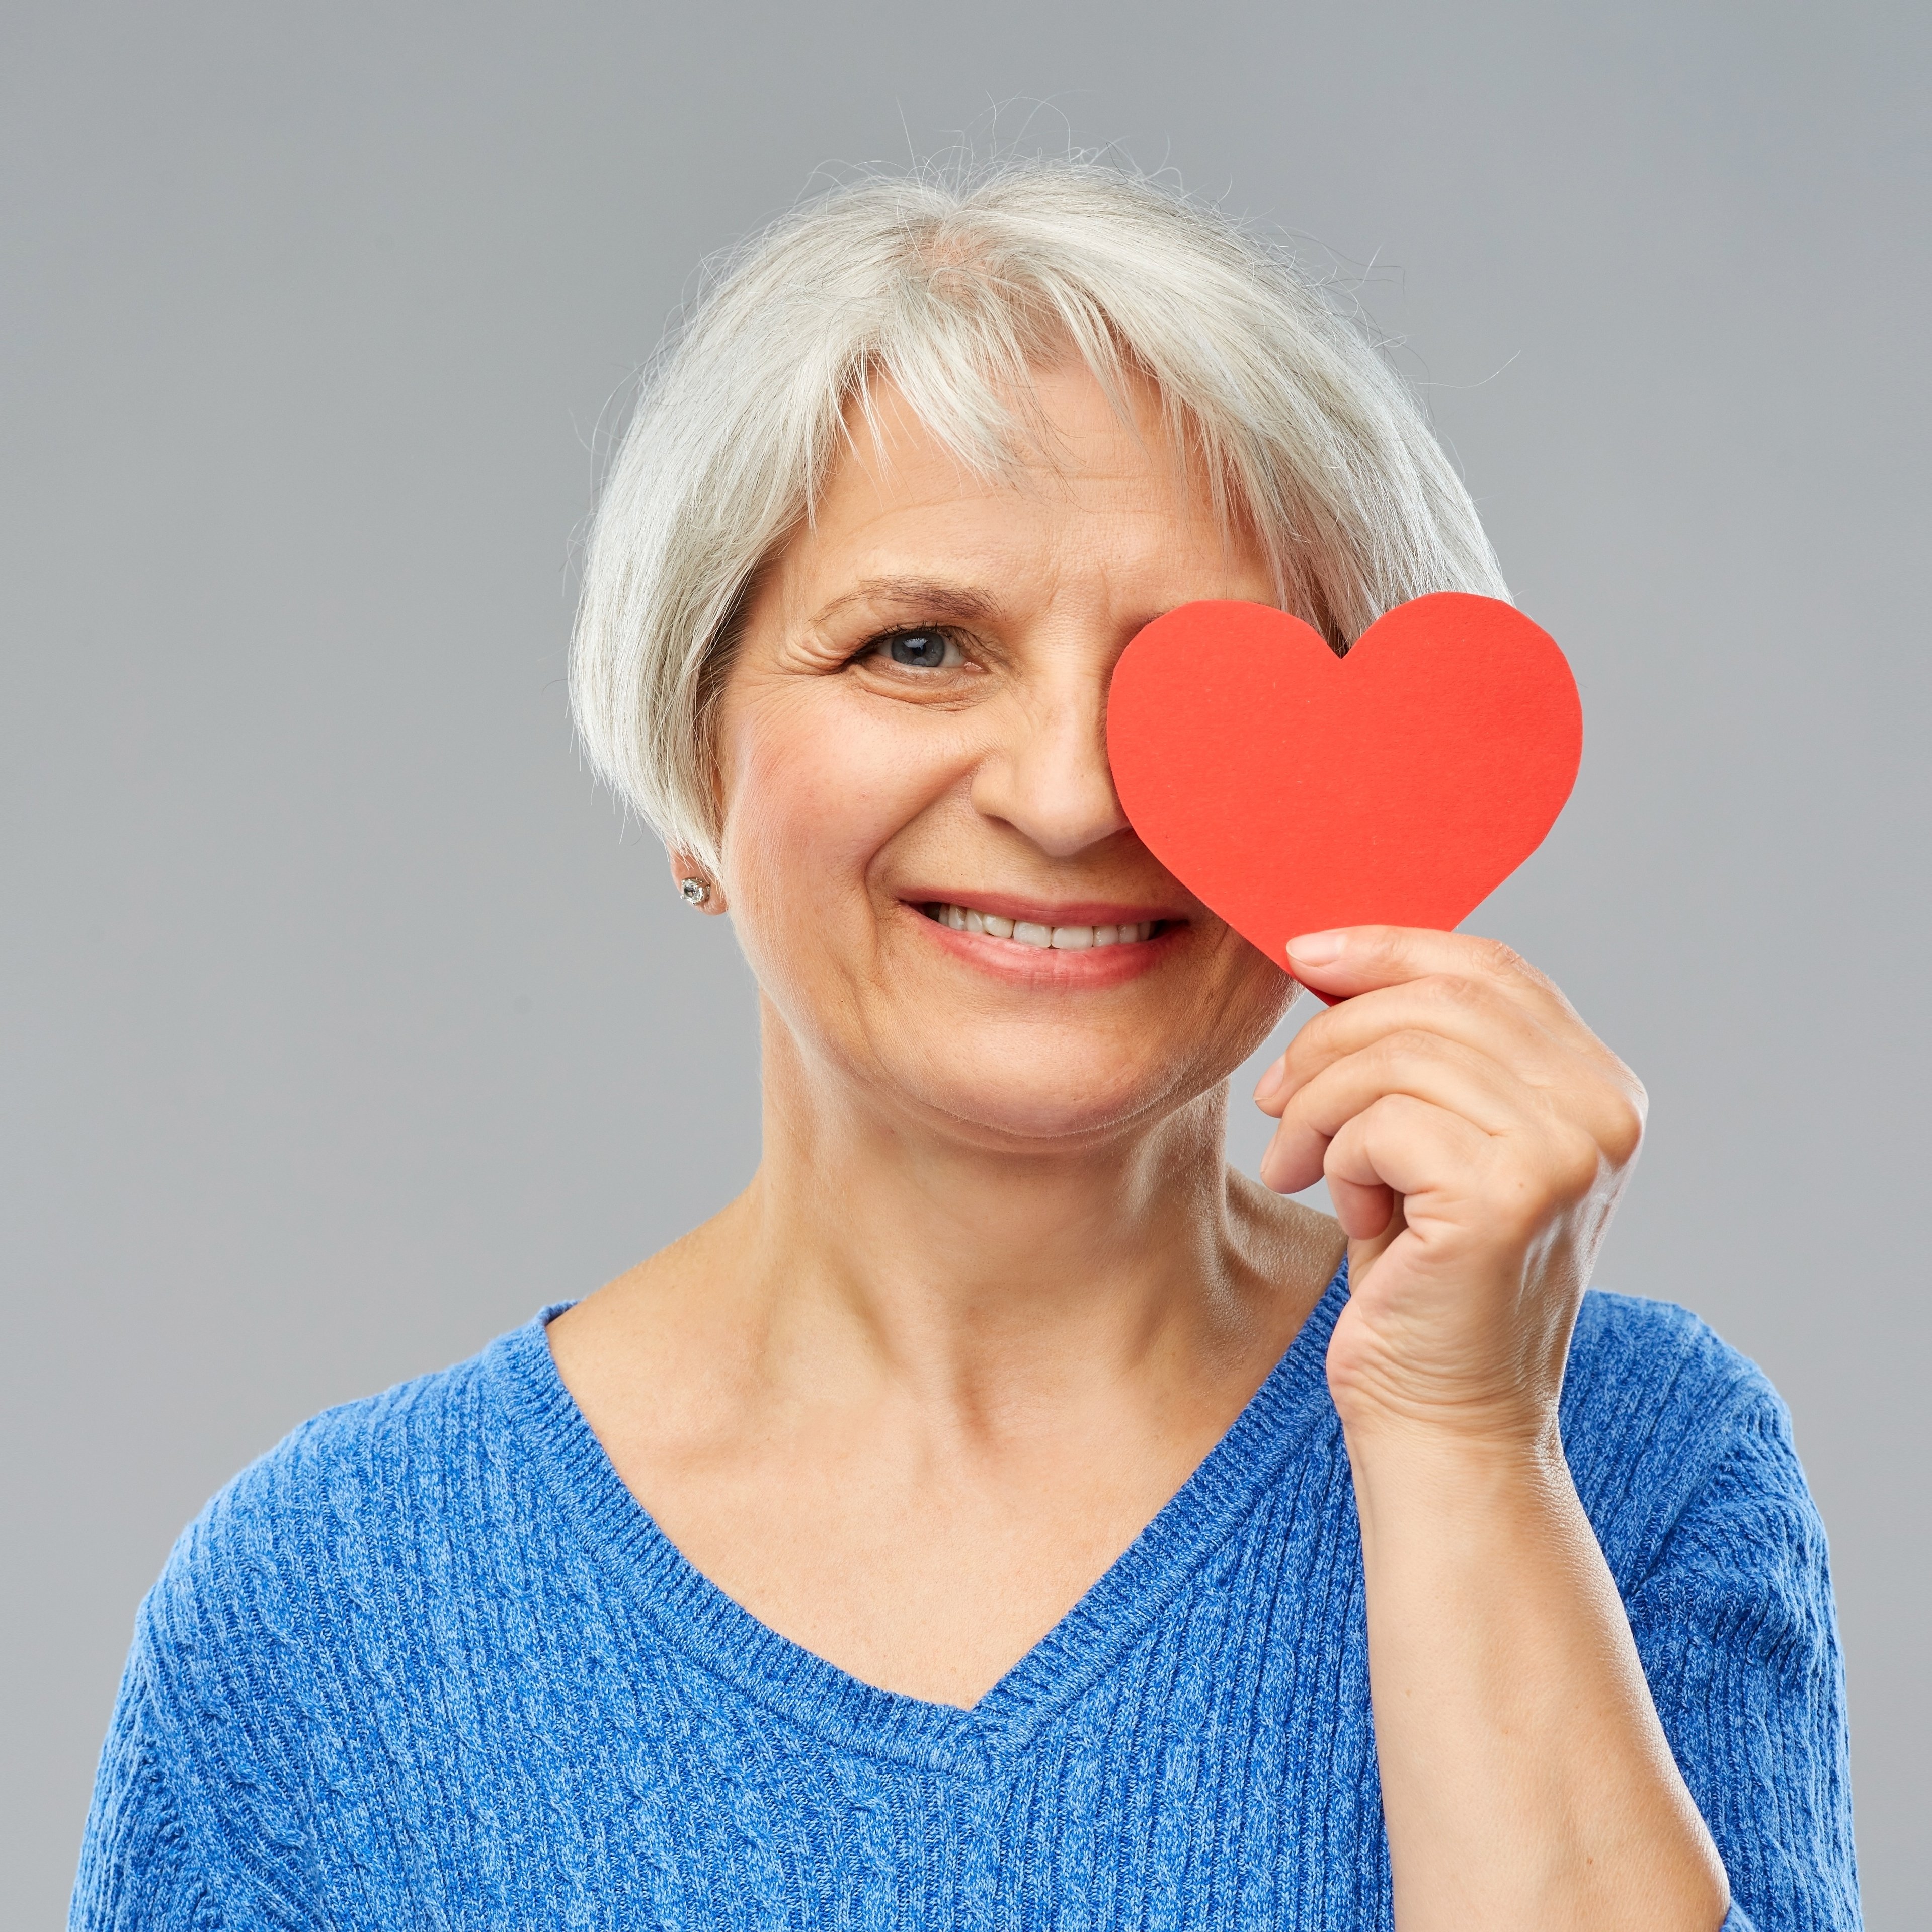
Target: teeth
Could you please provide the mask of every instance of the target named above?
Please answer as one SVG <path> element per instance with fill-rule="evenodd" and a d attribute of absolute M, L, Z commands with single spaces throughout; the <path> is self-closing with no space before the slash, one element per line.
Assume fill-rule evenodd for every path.
<path fill-rule="evenodd" d="M 1158 922 L 1150 921 L 1123 925 L 1046 926 L 1043 924 L 1012 920 L 954 904 L 936 903 L 926 905 L 927 915 L 954 931 L 982 934 L 1040 950 L 1082 950 L 1094 947 L 1144 942 L 1152 937 Z"/>

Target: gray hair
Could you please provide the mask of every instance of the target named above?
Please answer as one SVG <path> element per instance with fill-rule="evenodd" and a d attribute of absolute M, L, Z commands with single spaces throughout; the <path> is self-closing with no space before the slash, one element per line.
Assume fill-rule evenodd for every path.
<path fill-rule="evenodd" d="M 1124 412 L 1130 372 L 1151 381 L 1178 446 L 1199 454 L 1223 520 L 1238 514 L 1264 546 L 1285 605 L 1318 626 L 1340 651 L 1394 604 L 1444 589 L 1508 595 L 1471 500 L 1408 390 L 1359 328 L 1278 249 L 1177 190 L 1099 161 L 1010 160 L 958 178 L 866 178 L 806 203 L 736 252 L 648 369 L 592 524 L 572 656 L 571 696 L 580 739 L 594 766 L 668 843 L 714 866 L 719 862 L 709 718 L 754 573 L 806 518 L 848 435 L 848 410 L 870 416 L 873 382 L 890 380 L 937 437 L 980 474 L 1009 472 L 1028 440 L 1013 406 L 1034 368 L 1071 349 L 1084 360 Z"/>

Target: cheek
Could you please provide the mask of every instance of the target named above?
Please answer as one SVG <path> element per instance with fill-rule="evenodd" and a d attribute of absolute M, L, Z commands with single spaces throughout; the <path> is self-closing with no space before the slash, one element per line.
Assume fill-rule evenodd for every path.
<path fill-rule="evenodd" d="M 754 927 L 774 918 L 836 921 L 842 908 L 865 896 L 869 868 L 882 848 L 960 778 L 962 752 L 956 734 L 928 715 L 904 720 L 828 684 L 749 700 L 728 718 L 722 737 L 726 869 L 734 909 Z"/>
<path fill-rule="evenodd" d="M 1261 1046 L 1303 996 L 1303 991 L 1291 976 L 1230 934 L 1229 943 L 1242 947 L 1230 974 L 1231 994 L 1227 1008 L 1230 1034 L 1240 1045 L 1240 1051 L 1232 1064 L 1238 1065 Z"/>

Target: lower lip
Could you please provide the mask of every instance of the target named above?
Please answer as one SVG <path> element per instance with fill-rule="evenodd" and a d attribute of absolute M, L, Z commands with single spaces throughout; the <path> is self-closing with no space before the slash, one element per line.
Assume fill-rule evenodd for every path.
<path fill-rule="evenodd" d="M 986 934 L 959 931 L 929 917 L 918 908 L 902 902 L 906 916 L 949 954 L 981 972 L 1016 986 L 1042 990 L 1096 990 L 1120 985 L 1153 969 L 1167 958 L 1187 929 L 1186 921 L 1171 922 L 1150 939 L 1102 947 L 1063 950 L 1032 946 Z"/>

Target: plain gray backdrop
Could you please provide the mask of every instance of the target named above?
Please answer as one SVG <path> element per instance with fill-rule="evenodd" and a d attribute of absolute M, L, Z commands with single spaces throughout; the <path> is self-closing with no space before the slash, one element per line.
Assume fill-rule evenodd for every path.
<path fill-rule="evenodd" d="M 703 256 L 782 211 L 824 166 L 901 162 L 954 144 L 1103 145 L 1295 236 L 1388 332 L 1469 479 L 1522 605 L 1565 644 L 1584 688 L 1588 745 L 1576 797 L 1548 845 L 1474 920 L 1543 964 L 1651 1085 L 1653 1132 L 1599 1279 L 1694 1306 L 1777 1380 L 1830 1528 L 1849 1663 L 1859 1833 L 1871 1923 L 1932 1922 L 1928 1860 L 1926 1105 L 1927 24 L 1924 6 L 1472 4 L 910 4 L 134 6 L 13 6 L 0 58 L 4 904 L 7 1743 L 0 1880 L 9 1925 L 57 1922 L 134 1608 L 178 1528 L 231 1472 L 316 1408 L 461 1357 L 548 1299 L 580 1294 L 724 1202 L 757 1158 L 753 1003 L 728 928 L 679 906 L 657 851 L 591 785 L 572 749 L 562 684 L 572 535 L 588 508 L 597 440 Z M 1263 1139 L 1237 1079 L 1235 1152 L 1251 1166 Z"/>

